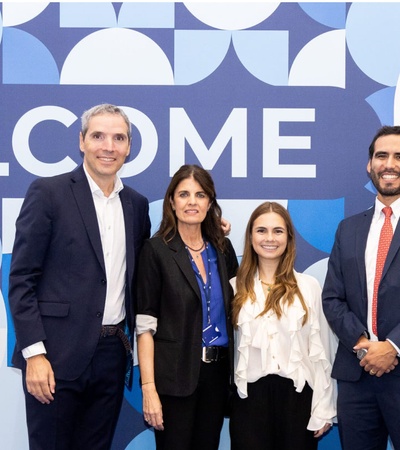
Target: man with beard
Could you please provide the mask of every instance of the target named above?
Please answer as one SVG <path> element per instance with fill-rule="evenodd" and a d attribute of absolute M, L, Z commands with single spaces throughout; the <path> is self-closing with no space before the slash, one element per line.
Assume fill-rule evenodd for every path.
<path fill-rule="evenodd" d="M 328 321 L 339 339 L 339 346 L 331 375 L 338 380 L 338 420 L 340 437 L 343 450 L 386 450 L 389 435 L 395 449 L 400 449 L 400 368 L 398 361 L 400 342 L 400 226 L 397 226 L 400 213 L 400 126 L 385 126 L 378 130 L 369 148 L 368 172 L 377 192 L 374 208 L 343 220 L 339 225 L 329 262 L 327 275 L 323 291 L 323 308 Z"/>

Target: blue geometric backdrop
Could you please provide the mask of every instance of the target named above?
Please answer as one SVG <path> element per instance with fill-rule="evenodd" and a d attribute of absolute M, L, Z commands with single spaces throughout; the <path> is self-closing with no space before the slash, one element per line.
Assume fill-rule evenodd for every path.
<path fill-rule="evenodd" d="M 10 254 L 14 237 L 14 223 L 28 186 L 35 178 L 70 171 L 81 162 L 78 144 L 81 113 L 92 105 L 107 102 L 123 106 L 133 125 L 132 153 L 121 173 L 124 182 L 149 197 L 154 232 L 159 222 L 162 198 L 171 176 L 182 163 L 198 163 L 210 171 L 215 181 L 224 216 L 232 222 L 231 237 L 240 256 L 244 230 L 249 214 L 258 204 L 267 199 L 277 199 L 289 209 L 297 231 L 298 253 L 296 269 L 314 274 L 323 283 L 327 261 L 338 222 L 344 217 L 360 211 L 372 205 L 374 197 L 366 172 L 369 142 L 381 124 L 399 124 L 400 3 L 351 3 L 191 2 L 148 2 L 71 2 L 0 3 L 0 191 L 1 233 L 0 366 L 0 447 L 9 450 L 27 450 L 23 400 L 19 372 L 9 366 L 14 339 L 7 298 Z M 133 392 L 127 391 L 113 449 L 150 450 L 154 448 L 152 431 L 146 427 L 141 415 L 141 395 L 136 376 Z M 321 442 L 320 449 L 340 449 L 336 427 Z M 220 449 L 230 448 L 226 423 Z"/>

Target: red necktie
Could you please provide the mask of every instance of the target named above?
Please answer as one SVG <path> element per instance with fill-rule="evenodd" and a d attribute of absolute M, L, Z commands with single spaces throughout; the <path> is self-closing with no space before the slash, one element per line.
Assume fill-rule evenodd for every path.
<path fill-rule="evenodd" d="M 379 241 L 377 254 L 376 269 L 374 283 L 373 297 L 372 306 L 372 330 L 375 335 L 377 335 L 377 312 L 378 290 L 387 254 L 389 249 L 393 234 L 393 230 L 391 222 L 392 208 L 390 207 L 385 207 L 381 210 L 385 215 L 385 220 L 381 230 Z"/>

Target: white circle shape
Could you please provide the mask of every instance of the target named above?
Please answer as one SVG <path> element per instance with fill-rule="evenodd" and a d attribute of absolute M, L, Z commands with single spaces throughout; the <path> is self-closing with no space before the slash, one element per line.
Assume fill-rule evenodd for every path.
<path fill-rule="evenodd" d="M 223 30 L 237 30 L 250 28 L 260 23 L 269 17 L 277 8 L 281 2 L 242 2 L 238 3 L 230 2 L 225 3 L 223 2 L 184 2 L 185 6 L 193 16 L 202 22 L 212 27 Z"/>

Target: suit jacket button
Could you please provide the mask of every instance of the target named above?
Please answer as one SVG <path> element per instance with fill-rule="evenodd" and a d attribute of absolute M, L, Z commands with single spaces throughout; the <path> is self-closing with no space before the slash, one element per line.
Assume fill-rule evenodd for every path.
<path fill-rule="evenodd" d="M 97 312 L 96 315 L 96 317 L 100 318 L 100 316 L 101 318 L 103 314 L 102 313 L 102 312 Z"/>
<path fill-rule="evenodd" d="M 102 285 L 106 284 L 106 280 L 104 279 L 102 279 L 101 282 L 101 284 L 104 284 Z"/>

